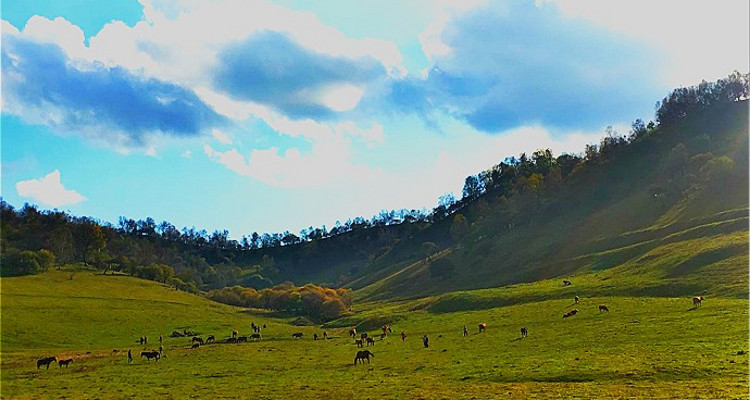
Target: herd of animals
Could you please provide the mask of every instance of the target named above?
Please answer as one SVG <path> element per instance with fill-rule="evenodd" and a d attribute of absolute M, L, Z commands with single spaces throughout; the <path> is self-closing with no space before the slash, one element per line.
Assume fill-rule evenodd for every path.
<path fill-rule="evenodd" d="M 199 347 L 216 341 L 215 335 L 208 335 L 205 340 L 191 331 L 183 330 L 182 332 L 173 331 L 170 337 L 191 337 L 191 350 Z M 233 330 L 230 337 L 223 340 L 224 343 L 242 343 L 251 340 L 261 340 L 261 326 L 251 322 L 253 333 L 247 336 L 239 336 L 237 330 Z M 375 339 L 365 332 L 358 335 L 356 328 L 351 328 L 349 334 L 358 348 L 375 345 Z M 44 366 L 48 369 L 53 362 L 58 363 L 59 367 L 67 367 L 73 361 L 73 357 L 62 360 L 54 356 L 37 359 L 37 370 Z M 159 351 L 147 350 L 141 352 L 140 357 L 144 357 L 150 362 L 153 358 L 158 362 L 163 355 L 162 336 L 159 336 Z M 354 361 L 355 366 L 358 362 L 364 363 L 365 359 L 369 364 L 371 356 L 374 359 L 374 354 L 368 350 L 361 350 L 356 353 Z M 381 327 L 380 341 L 385 339 L 392 330 L 389 323 Z M 694 308 L 702 305 L 703 296 L 695 296 L 692 300 Z M 578 313 L 578 309 L 573 309 L 563 314 L 561 318 L 568 318 L 574 316 Z M 487 323 L 478 323 L 478 333 L 484 332 L 487 328 Z M 529 336 L 527 327 L 521 327 L 521 338 Z M 300 339 L 305 335 L 301 332 L 296 332 L 291 335 L 293 339 Z M 425 349 L 429 346 L 429 337 L 425 334 L 422 338 Z M 598 305 L 599 312 L 609 312 L 609 308 L 605 305 Z M 142 345 L 149 343 L 147 337 L 140 337 L 138 342 Z M 406 341 L 407 333 L 403 330 L 400 334 L 402 341 Z M 132 353 L 128 349 L 128 362 L 133 363 Z M 468 328 L 463 326 L 463 337 L 468 336 Z M 322 335 L 323 340 L 332 338 L 324 331 Z M 573 303 L 578 304 L 581 299 L 575 295 Z M 319 340 L 318 334 L 314 333 L 313 340 Z M 569 286 L 570 282 L 565 280 L 562 285 Z M 266 324 L 262 324 L 262 329 L 267 328 Z"/>

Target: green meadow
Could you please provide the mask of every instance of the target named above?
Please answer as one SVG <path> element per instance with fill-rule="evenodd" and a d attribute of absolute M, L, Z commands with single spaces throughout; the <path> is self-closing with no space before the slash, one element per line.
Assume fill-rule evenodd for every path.
<path fill-rule="evenodd" d="M 276 399 L 361 398 L 415 399 L 546 398 L 668 398 L 743 399 L 748 397 L 748 299 L 734 296 L 707 295 L 701 307 L 694 307 L 690 297 L 624 296 L 629 286 L 627 278 L 602 279 L 595 271 L 571 276 L 572 286 L 563 287 L 558 279 L 492 289 L 458 292 L 412 300 L 356 303 L 351 314 L 322 326 L 293 326 L 293 319 L 222 305 L 152 282 L 119 275 L 105 276 L 86 270 L 66 270 L 0 280 L 2 306 L 2 399 L 240 398 Z M 261 340 L 235 344 L 217 343 L 190 350 L 190 339 L 168 337 L 173 330 L 191 329 L 203 337 L 214 335 L 220 340 L 229 337 L 233 328 L 249 336 L 251 323 L 266 324 Z M 353 365 L 357 348 L 347 331 L 354 326 L 373 335 L 389 321 L 394 332 L 368 349 L 376 356 L 369 363 Z M 69 367 L 36 368 L 36 359 L 53 355 L 74 360 Z M 142 350 L 158 348 L 158 335 L 162 334 L 165 356 L 157 363 L 138 356 Z M 608 296 L 601 282 L 622 288 Z M 325 331 L 332 339 L 313 341 L 313 334 Z M 129 365 L 125 354 L 131 348 L 136 360 Z M 563 319 L 562 314 L 576 308 L 579 314 Z M 429 348 L 423 348 L 421 336 L 429 335 Z M 479 334 L 477 325 L 485 321 L 488 330 Z M 527 327 L 529 336 L 521 339 L 520 327 Z M 139 336 L 148 336 L 148 345 L 139 345 Z M 600 312 L 599 304 L 606 304 L 611 312 Z M 301 340 L 290 337 L 295 332 L 305 333 Z M 581 296 L 578 305 L 573 303 L 574 294 Z M 461 335 L 464 324 L 470 335 Z"/>

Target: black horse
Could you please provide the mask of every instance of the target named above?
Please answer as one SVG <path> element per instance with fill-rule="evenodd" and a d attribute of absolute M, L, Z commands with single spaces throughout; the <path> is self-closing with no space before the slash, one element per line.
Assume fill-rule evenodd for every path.
<path fill-rule="evenodd" d="M 370 359 L 368 358 L 373 357 L 374 359 L 374 354 L 372 353 L 368 350 L 361 350 L 363 351 L 358 351 L 356 355 L 354 361 L 355 366 L 360 359 L 363 364 L 365 359 L 366 360 L 370 363 Z"/>
<path fill-rule="evenodd" d="M 40 359 L 37 362 L 37 368 L 39 369 L 42 365 L 46 365 L 47 369 L 49 369 L 50 364 L 53 362 L 58 362 L 57 357 L 52 356 L 54 357 L 48 357 Z"/>
<path fill-rule="evenodd" d="M 146 357 L 148 362 L 153 358 L 158 362 L 159 358 L 160 360 L 160 355 L 158 351 L 142 351 L 141 353 L 141 357 Z"/>

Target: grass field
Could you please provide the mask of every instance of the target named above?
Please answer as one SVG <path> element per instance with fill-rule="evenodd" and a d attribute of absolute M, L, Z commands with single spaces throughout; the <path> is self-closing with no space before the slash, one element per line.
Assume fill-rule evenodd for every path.
<path fill-rule="evenodd" d="M 568 288 L 581 290 L 581 302 L 575 306 L 569 292 L 560 292 L 558 281 L 479 291 L 459 292 L 432 298 L 387 303 L 379 302 L 355 304 L 355 314 L 322 327 L 292 327 L 291 320 L 255 314 L 215 303 L 150 282 L 122 276 L 103 276 L 88 272 L 59 271 L 36 276 L 0 279 L 2 301 L 1 398 L 105 398 L 254 398 L 258 399 L 319 398 L 467 399 L 478 398 L 666 398 L 745 399 L 748 394 L 748 299 L 708 297 L 702 306 L 694 309 L 690 298 L 607 296 L 600 291 L 589 297 L 583 275 Z M 233 328 L 248 336 L 251 322 L 268 324 L 261 341 L 237 344 L 213 344 L 190 350 L 190 339 L 167 337 L 171 330 L 189 328 L 204 336 L 228 337 Z M 357 348 L 345 333 L 352 324 L 375 334 L 378 324 L 392 319 L 394 333 L 369 349 L 376 355 L 371 364 L 352 365 Z M 124 352 L 131 348 L 136 357 L 144 347 L 157 348 L 159 334 L 163 334 L 166 357 L 157 363 L 138 358 L 129 366 Z M 35 360 L 50 355 L 75 358 L 69 368 L 36 369 Z M 511 305 L 496 307 L 508 293 L 527 295 Z M 312 333 L 327 331 L 334 339 L 313 341 Z M 561 314 L 575 307 L 581 312 L 564 320 Z M 487 332 L 476 333 L 479 322 L 487 322 Z M 149 336 L 149 346 L 138 345 L 138 337 Z M 424 349 L 420 337 L 427 334 L 431 347 Z M 520 339 L 520 327 L 528 327 L 530 336 Z M 598 304 L 607 304 L 611 312 L 598 312 Z M 292 332 L 305 332 L 303 339 L 291 339 Z M 462 326 L 468 326 L 471 335 L 462 337 Z M 403 330 L 408 336 L 404 343 L 398 335 Z"/>

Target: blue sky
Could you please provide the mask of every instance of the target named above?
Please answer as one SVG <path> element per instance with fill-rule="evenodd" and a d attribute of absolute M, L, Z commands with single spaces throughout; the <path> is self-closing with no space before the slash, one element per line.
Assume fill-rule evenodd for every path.
<path fill-rule="evenodd" d="M 434 207 L 441 193 L 460 193 L 464 178 L 523 151 L 550 148 L 556 153 L 581 151 L 586 143 L 597 142 L 609 124 L 624 133 L 635 118 L 651 119 L 654 103 L 675 87 L 723 77 L 735 70 L 748 71 L 748 3 L 744 1 L 705 2 L 598 0 L 425 1 L 301 1 L 178 0 L 50 1 L 6 0 L 2 7 L 2 198 L 19 208 L 25 202 L 115 222 L 121 216 L 169 221 L 181 228 L 228 229 L 234 238 L 254 232 L 296 231 L 358 216 L 370 217 L 382 209 Z"/>

